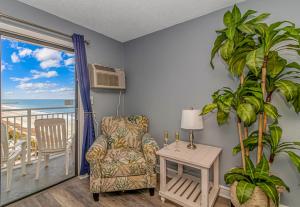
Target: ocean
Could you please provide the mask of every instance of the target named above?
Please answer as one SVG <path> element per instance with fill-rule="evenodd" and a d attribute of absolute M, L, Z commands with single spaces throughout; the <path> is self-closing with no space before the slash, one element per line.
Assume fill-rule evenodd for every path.
<path fill-rule="evenodd" d="M 37 108 L 41 108 L 62 107 L 71 107 L 73 108 L 59 109 L 42 109 L 38 110 L 39 112 L 48 113 L 55 113 L 70 112 L 74 112 L 75 110 L 75 100 L 66 99 L 3 99 L 0 104 L 4 107 L 2 108 L 17 109 Z"/>

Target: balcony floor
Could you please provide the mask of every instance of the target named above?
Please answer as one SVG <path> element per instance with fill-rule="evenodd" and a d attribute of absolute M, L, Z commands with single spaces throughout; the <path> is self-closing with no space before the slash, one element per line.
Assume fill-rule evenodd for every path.
<path fill-rule="evenodd" d="M 64 159 L 64 155 L 53 158 L 50 157 L 49 164 L 47 168 L 45 168 L 45 164 L 43 160 L 41 163 L 40 176 L 39 180 L 35 180 L 36 163 L 31 164 L 26 166 L 26 170 L 27 174 L 24 176 L 21 175 L 21 168 L 13 169 L 13 175 L 11 189 L 9 192 L 6 192 L 6 171 L 1 173 L 1 205 L 8 203 L 45 188 L 55 184 L 62 181 L 75 175 L 75 164 L 74 160 L 70 155 L 69 174 L 67 177 L 65 174 Z"/>

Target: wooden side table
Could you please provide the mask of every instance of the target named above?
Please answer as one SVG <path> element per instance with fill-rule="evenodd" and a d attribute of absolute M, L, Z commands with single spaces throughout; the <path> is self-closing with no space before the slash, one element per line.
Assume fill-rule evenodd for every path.
<path fill-rule="evenodd" d="M 160 189 L 159 194 L 163 203 L 166 199 L 170 200 L 180 205 L 187 207 L 209 207 L 213 206 L 219 192 L 219 156 L 222 150 L 221 148 L 214 147 L 200 144 L 196 144 L 197 148 L 195 150 L 187 149 L 188 142 L 179 141 L 177 146 L 175 142 L 159 150 L 157 154 L 160 156 Z M 178 174 L 167 183 L 166 177 L 167 173 L 166 160 L 178 163 Z M 183 165 L 198 169 L 201 171 L 201 178 L 194 177 L 183 173 Z M 213 165 L 213 182 L 209 182 L 209 170 Z"/>

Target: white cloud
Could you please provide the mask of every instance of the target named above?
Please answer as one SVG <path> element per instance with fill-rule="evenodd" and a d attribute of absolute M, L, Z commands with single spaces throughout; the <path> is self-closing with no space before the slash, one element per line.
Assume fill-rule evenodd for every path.
<path fill-rule="evenodd" d="M 9 78 L 13 81 L 20 82 L 27 82 L 31 80 L 32 79 L 28 77 L 20 78 L 15 77 L 11 77 Z"/>
<path fill-rule="evenodd" d="M 28 56 L 30 56 L 33 52 L 31 49 L 27 48 L 20 48 L 19 51 L 19 53 L 18 53 L 21 58 Z"/>
<path fill-rule="evenodd" d="M 46 93 L 50 91 L 46 90 L 33 90 L 31 91 L 27 91 L 27 93 L 36 93 L 34 94 L 39 93 Z"/>
<path fill-rule="evenodd" d="M 74 57 L 70 58 L 69 58 L 65 60 L 64 59 L 64 63 L 66 66 L 73 65 L 74 65 L 75 61 Z"/>
<path fill-rule="evenodd" d="M 29 91 L 35 90 L 46 89 L 53 88 L 58 85 L 54 83 L 40 83 L 42 82 L 37 83 L 25 82 L 26 83 L 22 82 L 18 85 L 17 84 L 17 88 L 19 88 L 23 90 L 31 90 Z"/>
<path fill-rule="evenodd" d="M 13 63 L 17 63 L 21 61 L 21 58 L 28 57 L 26 56 L 31 56 L 33 52 L 31 49 L 27 48 L 17 47 L 18 51 L 18 54 L 17 52 L 13 52 L 11 56 L 11 60 Z"/>
<path fill-rule="evenodd" d="M 55 50 L 47 48 L 42 48 L 40 49 L 36 49 L 33 53 L 34 57 L 39 61 L 40 61 L 40 66 L 44 69 L 50 68 L 53 67 L 59 67 L 61 66 L 60 62 L 62 61 L 62 52 Z"/>
<path fill-rule="evenodd" d="M 61 59 L 61 52 L 59 52 L 59 51 L 47 48 L 43 48 L 39 49 L 36 49 L 34 52 L 35 57 L 40 61 L 43 61 L 51 59 Z"/>
<path fill-rule="evenodd" d="M 73 88 L 63 87 L 61 88 L 56 88 L 51 90 L 47 89 L 49 90 L 43 88 L 41 89 L 37 89 L 29 90 L 25 91 L 28 93 L 41 94 L 47 95 L 46 94 L 50 96 L 53 96 L 53 94 L 60 95 L 58 94 L 63 95 L 70 96 L 74 95 L 74 91 L 75 92 Z"/>
<path fill-rule="evenodd" d="M 9 78 L 13 81 L 14 81 L 22 83 L 29 82 L 27 81 L 43 78 L 51 78 L 59 76 L 57 75 L 59 74 L 55 71 L 51 71 L 43 72 L 44 71 L 31 70 L 30 72 L 32 73 L 32 77 L 22 77 L 24 78 L 13 77 Z"/>
<path fill-rule="evenodd" d="M 12 91 L 9 91 L 5 92 L 5 95 L 12 95 L 14 93 Z"/>
<path fill-rule="evenodd" d="M 58 92 L 67 92 L 74 91 L 74 89 L 72 88 L 62 87 L 64 88 L 59 88 L 51 90 L 51 92 L 57 93 Z"/>
<path fill-rule="evenodd" d="M 57 84 L 53 85 L 41 85 L 39 82 L 39 85 L 35 85 L 33 86 L 30 84 L 24 85 L 22 86 L 26 92 L 26 93 L 43 94 L 47 94 L 51 96 L 54 94 L 68 95 L 69 96 L 73 94 L 74 94 L 75 90 L 73 88 L 65 87 L 58 88 Z M 50 84 L 52 83 L 47 83 Z"/>
<path fill-rule="evenodd" d="M 58 75 L 59 74 L 55 71 L 42 72 L 40 71 L 35 70 L 31 70 L 32 75 L 33 73 L 32 79 L 47 78 L 57 77 Z"/>
<path fill-rule="evenodd" d="M 12 56 L 11 54 L 11 59 L 13 63 L 15 63 L 20 62 L 20 58 L 19 57 L 16 53 L 17 52 L 13 52 Z"/>
<path fill-rule="evenodd" d="M 10 47 L 16 49 L 18 49 L 19 48 L 18 43 L 18 41 L 11 39 L 6 39 L 10 41 Z"/>
<path fill-rule="evenodd" d="M 59 67 L 61 66 L 60 61 L 61 60 L 53 59 L 48 59 L 50 60 L 42 61 L 40 64 L 41 68 L 44 69 L 55 67 Z"/>

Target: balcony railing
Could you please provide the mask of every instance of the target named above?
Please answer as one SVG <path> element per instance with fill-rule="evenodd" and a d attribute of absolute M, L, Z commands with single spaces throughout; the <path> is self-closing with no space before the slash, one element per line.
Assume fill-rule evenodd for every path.
<path fill-rule="evenodd" d="M 31 161 L 36 159 L 37 151 L 37 144 L 35 134 L 34 120 L 39 119 L 60 118 L 64 118 L 66 121 L 67 133 L 67 137 L 71 137 L 75 132 L 75 111 L 74 107 L 51 107 L 47 108 L 37 108 L 15 109 L 2 109 L 2 122 L 8 126 L 9 136 L 11 138 L 9 141 L 12 146 L 16 143 L 18 139 L 26 139 L 27 145 L 27 164 L 31 163 Z M 42 111 L 50 111 L 52 110 L 57 110 L 53 112 L 46 113 Z M 65 109 L 70 110 L 70 112 L 64 112 Z M 62 112 L 56 112 L 62 110 Z"/>

